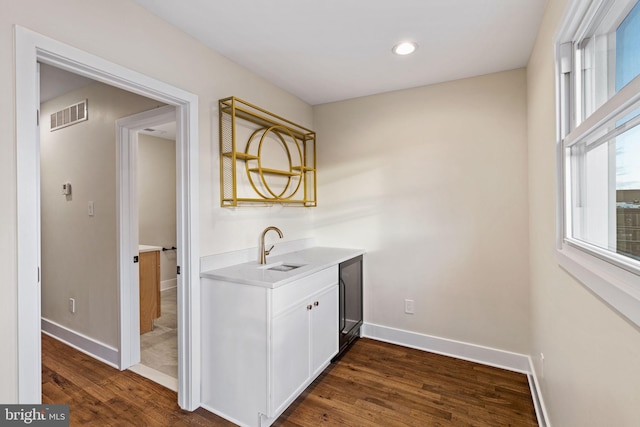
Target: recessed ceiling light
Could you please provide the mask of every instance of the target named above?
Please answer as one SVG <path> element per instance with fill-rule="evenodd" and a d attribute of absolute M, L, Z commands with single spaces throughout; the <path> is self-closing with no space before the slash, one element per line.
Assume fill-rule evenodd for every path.
<path fill-rule="evenodd" d="M 398 55 L 407 55 L 412 53 L 417 49 L 418 45 L 414 42 L 401 42 L 393 47 L 392 52 Z"/>

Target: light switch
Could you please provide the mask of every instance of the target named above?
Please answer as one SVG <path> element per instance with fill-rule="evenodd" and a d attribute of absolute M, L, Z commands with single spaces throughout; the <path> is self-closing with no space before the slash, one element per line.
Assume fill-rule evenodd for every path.
<path fill-rule="evenodd" d="M 94 203 L 93 201 L 89 201 L 88 204 L 88 215 L 90 216 L 94 216 Z"/>

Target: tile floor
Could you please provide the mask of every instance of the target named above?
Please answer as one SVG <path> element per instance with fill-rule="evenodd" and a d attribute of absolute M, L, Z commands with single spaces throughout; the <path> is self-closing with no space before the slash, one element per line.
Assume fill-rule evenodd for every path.
<path fill-rule="evenodd" d="M 150 368 L 154 369 L 177 379 L 178 375 L 177 356 L 177 288 L 172 288 L 161 292 L 161 317 L 155 320 L 153 330 L 145 334 L 141 335 L 141 364 Z"/>

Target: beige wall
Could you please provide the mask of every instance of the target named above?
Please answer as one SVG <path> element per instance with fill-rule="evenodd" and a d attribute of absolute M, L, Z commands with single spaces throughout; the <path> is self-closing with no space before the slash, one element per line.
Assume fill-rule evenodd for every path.
<path fill-rule="evenodd" d="M 139 243 L 143 244 L 170 248 L 176 245 L 176 148 L 175 141 L 143 134 L 138 135 L 138 172 Z M 161 279 L 164 287 L 175 286 L 176 272 L 176 251 L 162 251 L 160 255 L 161 265 Z"/>
<path fill-rule="evenodd" d="M 158 102 L 96 82 L 45 103 L 41 107 L 42 122 L 41 132 L 42 298 L 42 317 L 113 347 L 118 347 L 118 312 L 116 186 L 116 132 L 115 121 L 120 118 L 158 107 Z M 89 120 L 51 132 L 48 118 L 50 114 L 88 98 Z M 66 182 L 72 183 L 72 195 L 68 197 L 61 194 L 61 185 Z M 76 299 L 76 313 L 72 314 L 68 309 L 69 298 Z M 94 216 L 88 216 L 88 201 L 94 201 Z"/>
<path fill-rule="evenodd" d="M 527 69 L 529 162 L 530 252 L 532 321 L 532 355 L 552 424 L 559 427 L 612 426 L 637 426 L 639 418 L 640 394 L 637 387 L 640 382 L 640 331 L 623 318 L 560 268 L 555 258 L 555 122 L 553 38 L 559 25 L 567 1 L 553 0 L 549 2 L 533 54 Z M 544 353 L 544 378 L 539 354 Z"/>
<path fill-rule="evenodd" d="M 525 69 L 318 106 L 314 109 L 315 125 L 320 137 L 318 153 L 319 206 L 316 211 L 316 232 L 321 244 L 366 248 L 365 321 L 514 352 L 528 353 L 529 329 L 526 127 Z M 415 300 L 415 315 L 404 314 L 404 298 Z"/>
<path fill-rule="evenodd" d="M 201 254 L 206 255 L 257 246 L 258 234 L 266 225 L 278 225 L 289 240 L 310 236 L 311 210 L 278 207 L 259 209 L 219 209 L 217 99 L 233 95 L 238 96 L 308 127 L 312 127 L 312 110 L 309 105 L 229 61 L 128 0 L 101 2 L 79 0 L 23 1 L 0 0 L 0 88 L 5 96 L 0 99 L 0 154 L 0 177 L 6 188 L 5 201 L 0 207 L 0 270 L 5 275 L 1 283 L 3 294 L 0 304 L 1 322 L 0 337 L 6 349 L 0 353 L 0 402 L 14 402 L 17 398 L 17 322 L 16 195 L 15 122 L 15 75 L 13 26 L 17 24 L 100 57 L 193 93 L 199 97 L 199 114 L 200 224 Z"/>

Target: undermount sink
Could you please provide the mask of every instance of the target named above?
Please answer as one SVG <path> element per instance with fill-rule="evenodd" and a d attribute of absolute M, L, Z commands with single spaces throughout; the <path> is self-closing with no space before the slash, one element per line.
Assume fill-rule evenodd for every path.
<path fill-rule="evenodd" d="M 266 270 L 278 271 L 285 272 L 293 270 L 302 267 L 307 264 L 300 264 L 283 262 L 282 262 L 271 263 L 273 264 L 260 265 L 258 268 Z"/>
<path fill-rule="evenodd" d="M 275 266 L 269 268 L 269 270 L 282 271 L 289 271 L 303 266 L 301 265 L 294 265 L 286 264 L 283 264 Z"/>

